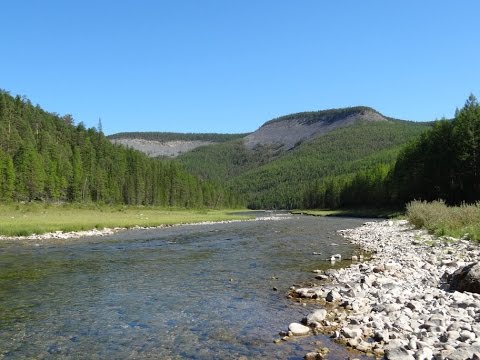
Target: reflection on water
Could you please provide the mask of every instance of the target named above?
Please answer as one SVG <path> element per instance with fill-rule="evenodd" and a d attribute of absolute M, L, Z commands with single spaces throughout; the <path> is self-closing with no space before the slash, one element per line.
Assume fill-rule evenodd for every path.
<path fill-rule="evenodd" d="M 349 258 L 352 250 L 349 244 L 335 233 L 337 229 L 355 227 L 365 221 L 360 219 L 319 218 L 299 216 L 285 216 L 283 221 L 264 221 L 175 227 L 166 229 L 122 232 L 109 237 L 69 240 L 62 244 L 25 244 L 7 243 L 0 246 L 0 357 L 8 358 L 109 358 L 212 359 L 258 358 L 301 359 L 305 353 L 319 346 L 332 347 L 331 359 L 348 357 L 345 350 L 322 336 L 300 338 L 280 344 L 272 343 L 290 322 L 298 321 L 312 309 L 289 301 L 285 296 L 291 284 L 312 279 L 311 270 L 331 265 L 323 260 L 338 252 Z"/>

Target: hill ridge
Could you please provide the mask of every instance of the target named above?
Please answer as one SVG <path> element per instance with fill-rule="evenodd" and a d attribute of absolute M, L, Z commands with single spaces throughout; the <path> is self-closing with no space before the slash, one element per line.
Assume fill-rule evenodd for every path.
<path fill-rule="evenodd" d="M 319 121 L 318 117 L 322 117 L 322 120 L 326 120 L 328 122 L 333 122 L 341 116 L 346 113 L 350 114 L 356 112 L 365 112 L 369 111 L 380 115 L 386 118 L 386 117 L 376 110 L 370 107 L 366 106 L 355 106 L 353 107 L 335 108 L 313 111 L 306 111 L 289 114 L 278 117 L 268 121 L 264 123 L 261 127 L 274 123 L 292 119 L 304 116 L 306 121 L 305 124 L 308 125 L 314 122 Z"/>
<path fill-rule="evenodd" d="M 360 121 L 370 122 L 387 121 L 391 120 L 374 109 L 363 106 L 353 107 L 336 109 L 330 109 L 311 112 L 303 112 L 286 115 L 269 121 L 264 124 L 254 132 L 245 137 L 245 146 L 250 149 L 260 146 L 274 146 L 283 150 L 289 150 L 297 146 L 301 143 L 312 139 L 332 131 L 340 127 L 348 126 Z"/>

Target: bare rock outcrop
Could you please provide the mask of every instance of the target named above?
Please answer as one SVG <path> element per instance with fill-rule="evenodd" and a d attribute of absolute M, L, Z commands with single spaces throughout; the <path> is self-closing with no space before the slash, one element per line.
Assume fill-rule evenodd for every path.
<path fill-rule="evenodd" d="M 185 141 L 181 140 L 169 141 L 160 141 L 131 138 L 121 138 L 119 139 L 111 139 L 112 143 L 116 144 L 120 144 L 125 146 L 142 152 L 151 157 L 157 157 L 161 156 L 170 157 L 175 157 L 181 154 L 192 150 L 198 147 L 212 144 L 212 142 L 206 141 Z"/>
<path fill-rule="evenodd" d="M 277 147 L 283 150 L 288 150 L 303 142 L 334 130 L 338 128 L 347 126 L 359 121 L 387 121 L 387 118 L 371 108 L 363 107 L 354 107 L 352 108 L 325 110 L 323 111 L 299 113 L 285 116 L 267 122 L 256 131 L 245 137 L 244 141 L 246 148 L 253 149 L 259 146 L 270 146 Z"/>

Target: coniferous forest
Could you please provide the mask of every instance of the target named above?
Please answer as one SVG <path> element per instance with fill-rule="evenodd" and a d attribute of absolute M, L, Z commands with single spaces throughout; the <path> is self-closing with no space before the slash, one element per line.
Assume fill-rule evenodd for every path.
<path fill-rule="evenodd" d="M 40 106 L 34 106 L 26 97 L 12 96 L 7 91 L 0 91 L 0 198 L 1 202 L 22 201 L 76 202 L 97 202 L 109 204 L 150 205 L 174 207 L 220 207 L 237 206 L 238 202 L 231 192 L 225 191 L 220 185 L 201 180 L 187 173 L 179 163 L 171 161 L 152 159 L 137 151 L 113 144 L 103 135 L 100 121 L 98 129 L 93 128 L 87 129 L 81 122 L 76 125 L 71 115 L 62 116 L 44 111 Z"/>
<path fill-rule="evenodd" d="M 384 121 L 380 122 L 360 122 L 347 127 L 339 128 L 302 144 L 291 150 L 282 152 L 271 146 L 264 146 L 249 150 L 239 141 L 212 145 L 195 149 L 180 156 L 179 161 L 183 163 L 188 171 L 200 177 L 225 184 L 232 191 L 244 197 L 246 205 L 250 208 L 259 209 L 266 208 L 270 209 L 327 208 L 366 206 L 389 206 L 390 198 L 385 181 L 395 162 L 396 157 L 406 143 L 419 136 L 429 128 L 428 124 L 399 121 Z"/>
<path fill-rule="evenodd" d="M 436 122 L 431 130 L 425 133 L 414 142 L 404 148 L 397 160 L 394 168 L 389 177 L 391 183 L 392 195 L 395 200 L 402 203 L 415 199 L 428 201 L 441 199 L 452 205 L 457 205 L 463 202 L 472 203 L 480 201 L 480 106 L 474 95 L 470 95 L 462 109 L 456 111 L 455 118 L 451 121 L 443 120 Z"/>
<path fill-rule="evenodd" d="M 462 109 L 456 111 L 454 119 L 435 121 L 431 128 L 411 140 L 407 145 L 403 146 L 394 161 L 369 165 L 364 169 L 348 175 L 342 175 L 327 179 L 306 190 L 303 208 L 331 208 L 364 206 L 375 207 L 401 207 L 413 200 L 431 201 L 436 200 L 443 200 L 449 205 L 458 205 L 464 203 L 474 203 L 480 201 L 480 106 L 474 95 L 470 95 Z"/>
<path fill-rule="evenodd" d="M 100 121 L 98 128 L 86 128 L 82 122 L 76 124 L 72 116 L 47 112 L 24 97 L 12 96 L 7 91 L 0 91 L 0 201 L 93 202 L 110 204 L 147 205 L 190 208 L 203 207 L 238 207 L 282 209 L 306 208 L 402 207 L 411 200 L 444 200 L 449 204 L 472 203 L 480 200 L 480 105 L 472 94 L 461 109 L 456 111 L 454 119 L 425 124 L 390 119 L 382 122 L 362 122 L 335 130 L 285 152 L 268 146 L 252 149 L 245 148 L 240 135 L 200 134 L 200 138 L 223 143 L 205 146 L 187 153 L 174 160 L 153 159 L 135 150 L 112 144 L 103 134 Z M 160 140 L 177 139 L 179 134 L 161 133 Z M 184 134 L 185 139 L 197 139 L 195 134 Z"/>

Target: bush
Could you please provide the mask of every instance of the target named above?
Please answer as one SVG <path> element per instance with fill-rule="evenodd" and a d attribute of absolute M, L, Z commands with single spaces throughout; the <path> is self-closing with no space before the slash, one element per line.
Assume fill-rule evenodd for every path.
<path fill-rule="evenodd" d="M 448 207 L 445 202 L 440 200 L 428 203 L 424 201 L 413 201 L 407 204 L 407 218 L 411 224 L 418 228 L 423 228 L 438 236 L 446 235 L 456 237 L 466 237 L 473 240 L 480 240 L 480 203 L 470 204 L 465 204 L 455 207 Z"/>

